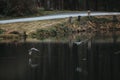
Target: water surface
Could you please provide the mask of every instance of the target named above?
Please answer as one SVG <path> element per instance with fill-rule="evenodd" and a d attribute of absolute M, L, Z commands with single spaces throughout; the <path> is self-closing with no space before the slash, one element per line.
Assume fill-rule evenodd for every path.
<path fill-rule="evenodd" d="M 93 36 L 88 36 L 86 37 L 78 35 L 76 38 L 76 35 L 74 40 L 74 37 L 73 37 L 66 41 L 57 41 L 39 42 L 26 42 L 22 43 L 22 42 L 15 44 L 17 43 L 0 43 L 0 80 L 119 80 L 120 78 L 120 51 L 120 37 L 118 32 L 112 32 L 110 33 L 96 34 Z M 33 51 L 31 55 L 29 54 L 31 48 L 35 48 L 40 51 Z"/>

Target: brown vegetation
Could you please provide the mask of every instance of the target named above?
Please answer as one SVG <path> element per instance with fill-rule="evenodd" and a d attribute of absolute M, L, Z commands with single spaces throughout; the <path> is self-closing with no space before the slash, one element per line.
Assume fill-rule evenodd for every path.
<path fill-rule="evenodd" d="M 78 32 L 90 32 L 103 31 L 120 30 L 120 16 L 117 16 L 116 19 L 118 20 L 113 20 L 113 16 L 98 16 L 94 17 L 90 16 L 92 17 L 81 17 L 80 21 L 77 21 L 77 18 L 73 18 L 72 23 L 69 23 L 68 19 L 51 20 L 43 21 L 28 22 L 24 23 L 18 23 L 4 24 L 0 24 L 0 29 L 4 30 L 6 34 L 14 33 L 23 34 L 24 30 L 26 32 L 29 37 L 41 39 L 48 38 L 48 37 L 65 36 L 66 34 L 70 34 Z"/>

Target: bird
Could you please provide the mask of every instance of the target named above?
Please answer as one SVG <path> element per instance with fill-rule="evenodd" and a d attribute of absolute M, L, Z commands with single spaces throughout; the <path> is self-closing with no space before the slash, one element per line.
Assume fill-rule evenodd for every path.
<path fill-rule="evenodd" d="M 39 51 L 39 50 L 33 47 L 33 49 L 32 47 L 29 51 L 28 49 L 29 53 L 29 55 L 32 55 L 33 52 L 36 53 L 40 52 Z"/>
<path fill-rule="evenodd" d="M 79 45 L 88 41 L 88 39 L 85 40 L 76 42 L 74 42 L 74 44 Z"/>
<path fill-rule="evenodd" d="M 74 42 L 74 44 L 78 45 L 82 44 L 82 42 Z"/>

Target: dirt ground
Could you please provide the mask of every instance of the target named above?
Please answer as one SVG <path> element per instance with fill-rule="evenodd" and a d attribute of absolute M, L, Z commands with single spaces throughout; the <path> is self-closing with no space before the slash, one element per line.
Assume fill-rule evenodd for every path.
<path fill-rule="evenodd" d="M 25 30 L 28 35 L 30 32 L 33 32 L 37 30 L 37 29 L 51 27 L 58 24 L 62 23 L 66 21 L 66 19 L 58 19 L 56 20 L 52 20 L 38 21 L 30 22 L 26 22 L 22 23 L 24 22 L 20 23 L 16 23 L 4 24 L 0 24 L 0 29 L 3 29 L 8 32 L 13 31 L 24 32 Z"/>

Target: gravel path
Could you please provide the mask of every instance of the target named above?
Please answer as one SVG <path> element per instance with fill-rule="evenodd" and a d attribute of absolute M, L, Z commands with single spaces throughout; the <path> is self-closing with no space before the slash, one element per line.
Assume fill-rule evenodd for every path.
<path fill-rule="evenodd" d="M 35 21 L 44 20 L 57 19 L 66 18 L 72 16 L 72 17 L 83 16 L 88 16 L 88 12 L 86 11 L 80 11 L 82 12 L 77 12 L 67 13 L 63 13 L 51 15 L 49 15 L 38 17 L 24 18 L 15 19 L 5 20 L 0 20 L 0 24 L 14 23 L 19 22 L 26 22 Z M 91 14 L 89 15 L 93 16 L 106 15 L 120 15 L 120 12 L 91 12 Z"/>

